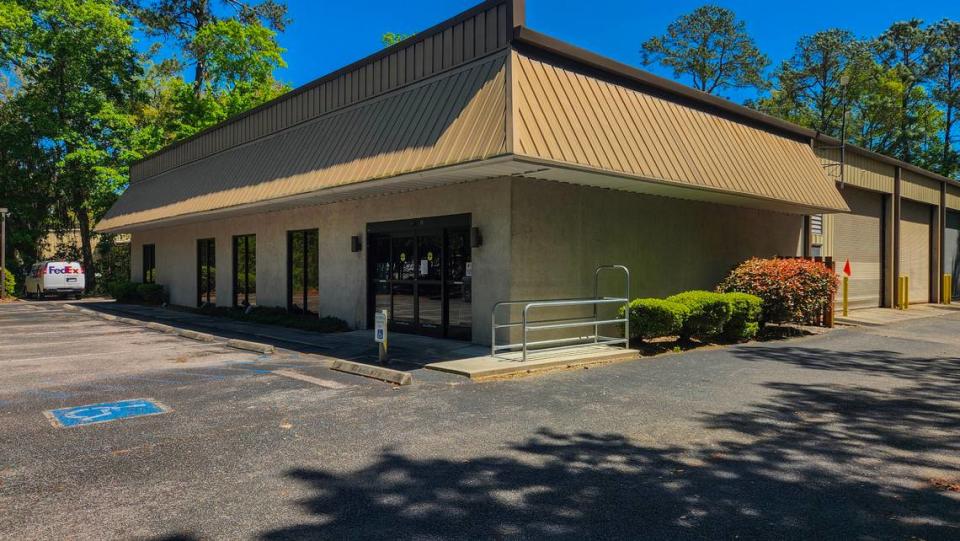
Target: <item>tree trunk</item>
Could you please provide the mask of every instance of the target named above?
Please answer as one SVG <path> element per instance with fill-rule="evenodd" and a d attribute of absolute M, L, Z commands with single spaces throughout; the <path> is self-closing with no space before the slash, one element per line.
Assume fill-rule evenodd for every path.
<path fill-rule="evenodd" d="M 953 173 L 952 168 L 951 136 L 953 120 L 953 106 L 948 102 L 946 106 L 945 114 L 944 137 L 941 165 L 941 169 L 940 173 L 945 176 L 949 176 Z"/>
<path fill-rule="evenodd" d="M 206 71 L 204 59 L 198 53 L 195 66 L 194 95 L 198 100 L 202 95 L 203 85 Z"/>
<path fill-rule="evenodd" d="M 75 205 L 78 224 L 80 230 L 83 265 L 86 281 L 86 292 L 94 291 L 96 287 L 96 271 L 93 258 L 91 239 L 91 232 L 89 211 L 85 207 L 81 201 L 80 203 Z"/>

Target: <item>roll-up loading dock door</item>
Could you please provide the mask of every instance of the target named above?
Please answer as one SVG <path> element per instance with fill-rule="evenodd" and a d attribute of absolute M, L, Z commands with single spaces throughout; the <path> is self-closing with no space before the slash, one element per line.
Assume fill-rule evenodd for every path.
<path fill-rule="evenodd" d="M 930 302 L 930 288 L 931 224 L 932 212 L 930 206 L 912 201 L 902 200 L 901 204 L 900 247 L 900 276 L 909 276 L 909 299 L 911 304 L 924 303 Z"/>
<path fill-rule="evenodd" d="M 943 273 L 948 274 L 952 276 L 953 285 L 952 289 L 953 295 L 953 299 L 960 300 L 960 212 L 947 210 L 946 215 L 944 242 L 944 264 Z"/>
<path fill-rule="evenodd" d="M 849 283 L 848 301 L 850 309 L 878 307 L 882 305 L 883 278 L 882 269 L 883 254 L 884 200 L 882 194 L 856 189 L 848 186 L 841 192 L 851 210 L 850 214 L 839 214 L 834 216 L 833 225 L 833 252 L 837 267 L 838 273 L 842 273 L 845 262 L 850 261 L 852 273 Z M 837 302 L 837 310 L 842 309 L 841 303 Z"/>

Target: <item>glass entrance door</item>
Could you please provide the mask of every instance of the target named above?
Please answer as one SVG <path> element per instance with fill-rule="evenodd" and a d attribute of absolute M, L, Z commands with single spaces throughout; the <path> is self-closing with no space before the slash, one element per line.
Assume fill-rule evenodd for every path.
<path fill-rule="evenodd" d="M 370 320 L 376 311 L 389 310 L 391 329 L 395 331 L 469 340 L 472 321 L 470 316 L 469 269 L 470 262 L 469 229 L 469 215 L 448 218 L 416 220 L 383 224 L 372 224 L 368 227 Z"/>

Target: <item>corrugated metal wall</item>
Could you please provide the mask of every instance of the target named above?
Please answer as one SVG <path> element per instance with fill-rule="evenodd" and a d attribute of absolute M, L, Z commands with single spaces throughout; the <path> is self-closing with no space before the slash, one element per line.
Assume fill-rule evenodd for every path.
<path fill-rule="evenodd" d="M 960 187 L 952 186 L 948 185 L 946 188 L 946 207 L 951 209 L 960 210 Z"/>
<path fill-rule="evenodd" d="M 895 172 L 895 167 L 850 150 L 846 155 L 845 182 L 851 185 L 879 192 L 892 194 L 894 190 Z M 840 150 L 835 148 L 815 148 L 815 152 L 821 159 L 829 176 L 839 182 L 840 178 L 839 162 L 840 158 Z"/>
<path fill-rule="evenodd" d="M 514 53 L 514 148 L 517 154 L 626 173 L 647 179 L 669 181 L 733 193 L 751 195 L 826 209 L 845 209 L 845 205 L 807 143 L 783 137 L 695 108 L 557 66 L 544 60 Z"/>
<path fill-rule="evenodd" d="M 505 47 L 508 41 L 507 5 L 506 1 L 493 5 L 437 33 L 418 36 L 406 45 L 387 55 L 358 66 L 318 84 L 312 83 L 246 115 L 241 116 L 193 139 L 189 139 L 132 166 L 130 175 L 132 183 L 159 174 L 170 169 L 276 132 L 308 120 L 413 83 L 484 56 Z"/>
<path fill-rule="evenodd" d="M 907 170 L 903 170 L 902 174 L 901 195 L 903 198 L 936 206 L 940 206 L 940 182 L 935 180 L 926 178 L 911 171 Z"/>

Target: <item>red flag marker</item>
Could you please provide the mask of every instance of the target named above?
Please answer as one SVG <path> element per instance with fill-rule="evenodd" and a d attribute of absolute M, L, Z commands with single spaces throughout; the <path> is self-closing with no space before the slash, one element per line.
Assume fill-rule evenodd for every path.
<path fill-rule="evenodd" d="M 847 259 L 843 269 L 844 274 L 848 277 L 852 275 L 852 271 L 851 266 L 849 259 Z"/>

